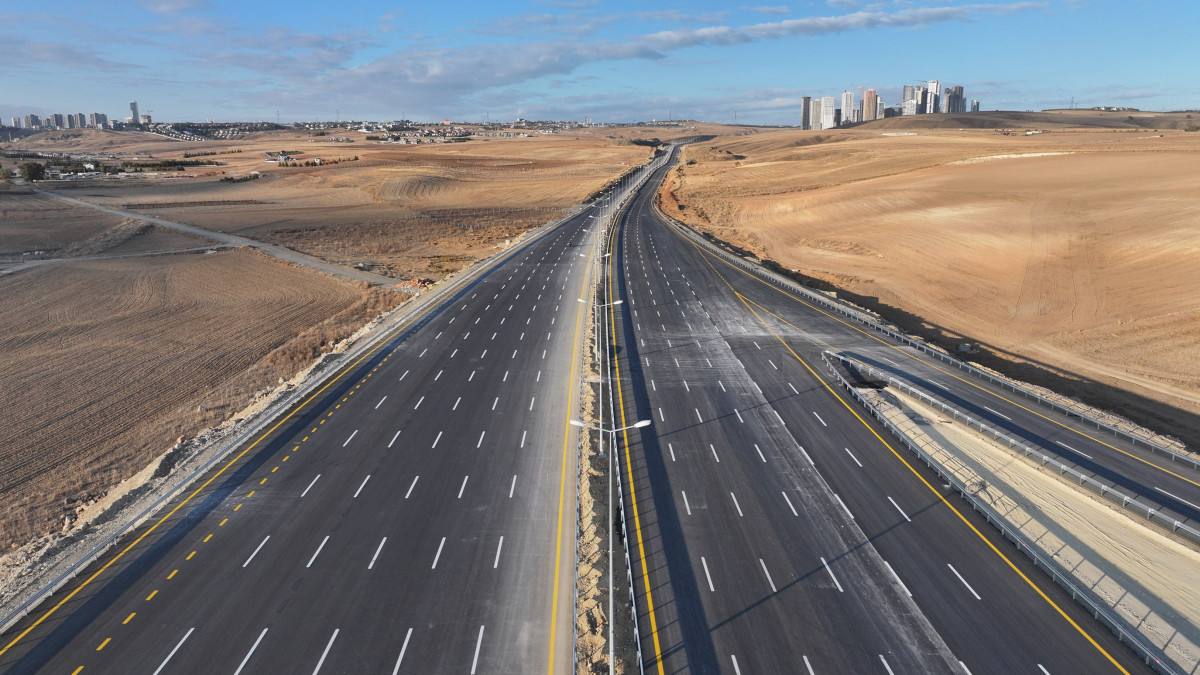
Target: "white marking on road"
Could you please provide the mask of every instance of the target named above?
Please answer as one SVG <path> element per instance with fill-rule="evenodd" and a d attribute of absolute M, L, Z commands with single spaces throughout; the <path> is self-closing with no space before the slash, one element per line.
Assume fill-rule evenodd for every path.
<path fill-rule="evenodd" d="M 821 417 L 816 411 L 813 411 L 814 416 L 821 422 L 823 426 L 828 427 L 828 425 Z"/>
<path fill-rule="evenodd" d="M 1059 441 L 1054 441 L 1059 445 L 1066 449 L 1082 456 L 1089 459 L 1093 459 L 1093 457 Z"/>
<path fill-rule="evenodd" d="M 736 509 L 740 517 L 745 517 L 736 498 L 736 495 L 731 491 L 730 494 Z"/>
<path fill-rule="evenodd" d="M 327 535 L 323 540 L 314 553 L 306 565 L 306 568 L 310 568 L 313 563 L 327 542 L 330 537 Z"/>
<path fill-rule="evenodd" d="M 498 564 L 502 548 L 504 537 L 500 536 L 498 545 L 497 550 L 495 556 L 493 567 L 494 569 L 498 568 Z"/>
<path fill-rule="evenodd" d="M 765 575 L 773 592 L 778 592 L 776 587 L 763 559 L 759 557 L 759 561 Z"/>
<path fill-rule="evenodd" d="M 460 490 L 457 496 L 458 499 L 461 499 L 462 496 L 469 477 L 469 475 L 465 476 L 464 475 L 464 479 L 460 487 Z"/>
<path fill-rule="evenodd" d="M 414 410 L 419 408 L 425 397 L 426 396 L 421 396 L 417 403 L 415 404 L 414 409 Z"/>
<path fill-rule="evenodd" d="M 718 380 L 718 383 L 722 391 L 725 392 L 727 391 L 724 386 L 722 381 Z"/>
<path fill-rule="evenodd" d="M 960 659 L 959 663 L 962 668 L 966 674 L 967 675 L 972 675 L 971 671 L 969 670 L 965 664 Z"/>
<path fill-rule="evenodd" d="M 785 492 L 781 492 L 790 510 L 792 511 L 793 515 L 798 517 L 798 513 Z"/>
<path fill-rule="evenodd" d="M 668 443 L 669 452 L 672 460 L 673 462 L 676 461 L 676 460 L 673 449 L 673 445 L 670 443 Z"/>
<path fill-rule="evenodd" d="M 371 475 L 367 475 L 354 494 L 353 499 L 357 499 L 361 491 L 366 484 L 369 479 L 370 479 Z"/>
<path fill-rule="evenodd" d="M 1040 664 L 1036 664 L 1041 671 L 1046 675 L 1051 675 L 1047 669 L 1041 664 L 1039 663 Z"/>
<path fill-rule="evenodd" d="M 946 563 L 949 568 L 977 600 L 981 600 L 981 598 L 974 590 L 970 585 L 954 567 L 951 563 Z"/>
<path fill-rule="evenodd" d="M 426 348 L 419 354 L 419 358 L 423 357 L 428 350 L 428 348 Z"/>
<path fill-rule="evenodd" d="M 883 655 L 878 655 L 885 668 L 890 675 L 894 675 L 894 673 L 890 667 L 890 666 L 886 660 Z"/>
<path fill-rule="evenodd" d="M 433 381 L 437 381 L 443 373 L 445 369 L 441 369 L 435 376 L 433 379 L 435 380 Z"/>
<path fill-rule="evenodd" d="M 756 348 L 760 350 L 762 349 L 761 347 L 756 341 L 752 341 Z"/>
<path fill-rule="evenodd" d="M 529 406 L 529 410 L 532 411 L 535 403 L 536 397 L 531 397 L 531 401 Z"/>
<path fill-rule="evenodd" d="M 457 354 L 458 348 L 455 348 L 450 355 L 449 358 L 452 358 Z"/>
<path fill-rule="evenodd" d="M 432 564 L 431 569 L 435 569 L 439 559 L 445 543 L 447 537 L 442 537 L 442 538 L 436 553 Z"/>
<path fill-rule="evenodd" d="M 346 447 L 352 438 L 357 434 L 358 430 L 356 428 L 343 444 L 343 447 Z"/>
<path fill-rule="evenodd" d="M 909 597 L 912 597 L 912 593 L 902 581 L 888 562 L 884 561 L 885 565 L 896 581 Z"/>
<path fill-rule="evenodd" d="M 1200 506 L 1179 497 L 1158 487 L 1154 487 L 1155 490 L 1176 500 L 1200 511 Z"/>
<path fill-rule="evenodd" d="M 652 390 L 655 391 L 657 391 L 656 385 L 654 380 L 652 378 L 651 380 Z"/>
<path fill-rule="evenodd" d="M 776 415 L 780 423 L 784 426 L 786 426 L 786 422 L 785 422 L 780 414 L 777 410 L 773 410 L 773 411 Z"/>
<path fill-rule="evenodd" d="M 713 455 L 717 462 L 719 463 L 720 461 L 714 446 L 713 444 L 709 444 Z"/>
<path fill-rule="evenodd" d="M 664 415 L 661 407 L 659 407 L 658 410 L 660 416 L 660 420 L 661 422 L 665 422 L 665 417 Z"/>
<path fill-rule="evenodd" d="M 893 505 L 901 514 L 905 519 L 906 521 L 911 522 L 911 518 L 909 518 L 902 508 L 895 502 L 896 501 L 889 496 L 888 495 L 888 499 Z"/>
<path fill-rule="evenodd" d="M 406 370 L 398 380 L 399 381 L 401 381 L 409 374 L 410 370 Z"/>
<path fill-rule="evenodd" d="M 685 508 L 686 511 L 689 516 L 692 515 L 690 508 L 690 505 L 686 496 L 686 492 L 681 490 L 681 493 Z"/>
<path fill-rule="evenodd" d="M 778 370 L 778 366 L 775 364 L 774 364 L 773 360 L 769 359 L 768 360 L 768 361 L 772 366 L 774 369 Z"/>
<path fill-rule="evenodd" d="M 816 675 L 806 655 L 803 655 L 802 657 L 809 674 L 810 675 Z M 395 673 L 392 674 L 395 675 Z"/>
<path fill-rule="evenodd" d="M 848 448 L 844 448 L 847 453 L 854 461 L 861 469 L 863 465 Z"/>
<path fill-rule="evenodd" d="M 496 397 L 491 408 L 492 412 L 493 411 L 495 410 L 498 403 L 498 397 Z"/>
<path fill-rule="evenodd" d="M 471 675 L 475 675 L 479 656 L 485 626 L 481 624 L 480 628 L 471 669 Z"/>
<path fill-rule="evenodd" d="M 698 408 L 694 408 L 695 413 L 700 423 L 703 423 L 704 421 L 701 415 L 698 410 Z"/>
<path fill-rule="evenodd" d="M 792 390 L 794 393 L 798 395 L 798 392 L 794 386 L 789 381 L 788 385 Z"/>
<path fill-rule="evenodd" d="M 405 499 L 409 498 L 419 478 L 419 475 L 417 475 L 412 482 L 408 490 L 405 495 Z"/>
<path fill-rule="evenodd" d="M 239 675 L 267 632 L 269 628 L 264 628 L 238 667 L 235 671 L 234 675 Z"/>
<path fill-rule="evenodd" d="M 714 367 L 711 362 L 707 357 L 706 359 L 705 359 L 708 366 L 710 368 Z"/>
<path fill-rule="evenodd" d="M 331 648 L 334 641 L 339 633 L 340 629 L 335 629 L 313 672 L 313 675 L 317 675 L 327 656 Z"/>
<path fill-rule="evenodd" d="M 300 496 L 304 497 L 311 488 L 321 476 L 321 474 L 317 474 L 317 476 L 313 479 Z"/>
<path fill-rule="evenodd" d="M 739 422 L 744 423 L 744 420 L 740 414 L 740 413 L 735 407 L 734 411 L 739 421 Z"/>
<path fill-rule="evenodd" d="M 386 400 L 387 396 L 385 395 L 377 404 L 374 409 L 378 410 L 382 403 Z"/>
<path fill-rule="evenodd" d="M 841 587 L 840 583 L 829 566 L 826 560 L 822 556 L 820 559 L 823 565 L 834 582 L 839 592 L 844 592 L 843 588 Z"/>
<path fill-rule="evenodd" d="M 987 406 L 983 406 L 984 409 L 989 411 L 996 415 L 1005 419 L 1005 420 L 1012 421 L 1011 417 L 1003 414 Z"/>
<path fill-rule="evenodd" d="M 476 446 L 478 448 L 480 448 L 485 435 L 486 434 L 486 430 L 482 431 Z"/>
<path fill-rule="evenodd" d="M 154 672 L 153 675 L 159 675 L 163 669 L 182 645 L 194 631 L 195 627 L 191 627 Z"/>
<path fill-rule="evenodd" d="M 854 519 L 854 516 L 846 506 L 840 497 L 837 493 L 833 493 L 833 495 L 838 502 L 846 512 L 851 519 Z"/>
<path fill-rule="evenodd" d="M 683 379 L 683 384 L 685 388 L 686 391 L 690 392 L 690 387 L 685 379 L 684 381 Z"/>
<path fill-rule="evenodd" d="M 368 570 L 372 569 L 383 547 L 387 540 L 387 536 L 383 537 L 376 550 L 368 566 Z"/>
<path fill-rule="evenodd" d="M 735 673 L 735 675 L 742 675 L 737 661 L 736 656 L 731 654 L 730 656 L 731 658 Z"/>
<path fill-rule="evenodd" d="M 520 445 L 519 447 L 523 448 L 525 443 L 527 434 L 527 430 L 523 430 Z"/>
<path fill-rule="evenodd" d="M 514 475 L 510 487 L 509 498 L 511 499 L 513 496 L 515 488 L 515 484 L 517 479 L 517 475 Z"/>
<path fill-rule="evenodd" d="M 761 450 L 757 444 L 754 444 L 755 449 L 761 460 L 764 464 L 767 461 L 764 455 Z"/>
<path fill-rule="evenodd" d="M 432 445 L 430 449 L 435 448 L 443 434 L 443 431 L 439 431 L 439 432 Z"/>
<path fill-rule="evenodd" d="M 486 349 L 485 348 L 481 354 L 480 360 L 481 359 L 485 358 L 488 350 Z"/>
<path fill-rule="evenodd" d="M 710 592 L 715 592 L 715 590 L 707 565 L 705 558 L 701 556 L 702 565 L 705 573 L 709 588 L 710 588 Z"/>
<path fill-rule="evenodd" d="M 394 443 L 397 439 L 401 432 L 402 431 L 398 430 L 389 443 L 387 447 L 391 448 Z"/>
<path fill-rule="evenodd" d="M 456 410 L 460 402 L 462 397 L 461 396 L 456 399 L 456 400 L 452 407 L 452 411 Z"/>
<path fill-rule="evenodd" d="M 938 382 L 932 380 L 928 381 L 935 386 L 942 388 L 943 390 L 950 391 L 950 388 Z"/>

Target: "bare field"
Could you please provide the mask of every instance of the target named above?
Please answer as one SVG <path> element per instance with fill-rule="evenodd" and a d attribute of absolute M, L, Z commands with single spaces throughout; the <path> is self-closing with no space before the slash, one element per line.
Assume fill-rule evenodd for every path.
<path fill-rule="evenodd" d="M 905 327 L 952 345 L 963 339 L 978 343 L 1010 365 L 997 368 L 1114 410 L 1200 446 L 1200 307 L 1195 290 L 1200 284 L 1200 213 L 1195 176 L 1200 175 L 1200 134 L 1064 128 L 1033 136 L 1003 136 L 987 130 L 918 130 L 915 136 L 883 136 L 869 125 L 848 132 L 776 132 L 719 141 L 686 150 L 682 172 L 675 172 L 662 201 L 669 214 L 811 278 L 826 281 Z"/>
<path fill-rule="evenodd" d="M 178 436 L 190 436 L 223 420 L 249 403 L 249 395 L 306 365 L 316 353 L 404 297 L 381 288 L 368 292 L 324 275 L 280 264 L 246 249 L 223 252 L 56 263 L 0 278 L 0 317 L 21 317 L 21 321 L 5 321 L 0 336 L 0 369 L 6 374 L 0 402 L 8 412 L 9 425 L 0 448 L 0 547 L 21 543 L 62 523 L 65 500 L 102 493 L 170 447 Z"/>

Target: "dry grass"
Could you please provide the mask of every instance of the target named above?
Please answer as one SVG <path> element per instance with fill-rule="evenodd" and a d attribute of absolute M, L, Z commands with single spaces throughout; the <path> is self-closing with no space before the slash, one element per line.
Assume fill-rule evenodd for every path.
<path fill-rule="evenodd" d="M 1035 136 L 1001 136 L 991 131 L 919 131 L 917 136 L 889 137 L 863 127 L 851 132 L 779 132 L 710 143 L 684 156 L 697 161 L 675 174 L 663 204 L 673 215 L 810 277 L 830 282 L 910 329 L 947 341 L 978 341 L 1010 364 L 1002 369 L 1056 387 L 1106 408 L 1122 411 L 1197 445 L 1200 416 L 1200 309 L 1194 297 L 1200 276 L 1200 210 L 1196 205 L 1194 176 L 1200 174 L 1200 138 L 1190 133 L 1065 129 Z"/>

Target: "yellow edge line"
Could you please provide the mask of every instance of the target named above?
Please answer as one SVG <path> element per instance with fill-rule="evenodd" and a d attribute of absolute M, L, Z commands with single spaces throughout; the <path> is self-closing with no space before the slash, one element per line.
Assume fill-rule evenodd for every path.
<path fill-rule="evenodd" d="M 573 429 L 570 423 L 571 416 L 569 409 L 564 433 L 560 475 L 560 486 L 556 532 L 555 561 L 553 583 L 553 595 L 551 612 L 548 672 L 553 674 L 556 645 L 557 613 L 559 602 L 559 589 L 562 555 L 562 537 L 567 479 L 568 454 L 570 449 L 570 441 Z M 577 368 L 581 355 L 577 354 L 572 359 L 571 371 L 567 383 L 568 391 L 566 400 L 570 401 L 577 374 Z M 575 330 L 572 344 L 579 344 L 579 335 L 586 305 L 579 303 L 576 319 Z M 586 296 L 587 288 L 591 278 L 591 261 L 589 260 L 580 293 L 580 297 Z"/>
<path fill-rule="evenodd" d="M 235 457 L 225 464 L 221 469 L 143 533 L 59 602 L 51 608 L 0 650 L 0 656 L 8 651 L 127 553 L 134 548 L 144 539 L 251 450 L 345 375 L 377 351 L 398 333 L 402 332 L 441 304 L 435 302 L 416 314 L 401 326 L 392 331 L 390 335 L 380 340 L 378 344 L 353 363 L 344 367 L 341 372 L 308 398 Z M 481 276 L 484 271 L 491 271 L 496 266 L 481 268 L 475 278 Z M 473 280 L 470 276 L 464 278 L 463 286 Z"/>
<path fill-rule="evenodd" d="M 622 432 L 625 448 L 626 469 L 628 476 L 628 487 L 633 515 L 634 527 L 637 537 L 640 563 L 650 623 L 654 659 L 659 675 L 665 674 L 651 588 L 649 580 L 644 541 L 640 525 L 640 516 L 636 496 L 629 443 L 629 434 L 627 429 Z M 629 426 L 626 418 L 620 370 L 619 359 L 613 359 L 622 427 Z M 612 296 L 612 276 L 613 256 L 609 256 L 609 295 Z M 610 325 L 616 326 L 614 308 L 609 305 Z M 614 331 L 612 336 L 614 351 L 616 346 Z M 614 226 L 612 236 L 615 241 L 616 229 Z"/>
<path fill-rule="evenodd" d="M 714 258 L 751 279 L 797 302 L 834 320 L 891 349 L 906 358 L 912 359 L 984 393 L 1021 409 L 1056 425 L 1063 429 L 1109 448 L 1132 459 L 1147 465 L 1200 488 L 1200 482 L 1194 481 L 1153 462 L 1123 450 L 1089 434 L 1066 425 L 1004 396 L 983 387 L 939 366 L 906 351 L 812 304 L 807 301 L 765 281 L 699 246 L 688 238 L 679 234 L 685 241 L 701 250 L 704 254 Z"/>

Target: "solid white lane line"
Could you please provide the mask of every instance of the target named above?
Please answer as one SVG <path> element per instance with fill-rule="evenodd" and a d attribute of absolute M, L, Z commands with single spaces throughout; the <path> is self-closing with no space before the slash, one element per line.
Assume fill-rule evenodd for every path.
<path fill-rule="evenodd" d="M 703 567 L 710 591 L 711 592 L 715 592 L 715 590 L 707 565 L 705 558 L 701 556 L 702 565 Z"/>
<path fill-rule="evenodd" d="M 500 558 L 504 537 L 500 535 L 497 550 L 495 556 L 493 567 L 494 569 L 498 568 L 498 563 Z"/>
<path fill-rule="evenodd" d="M 1059 441 L 1054 441 L 1059 445 L 1068 450 L 1089 459 L 1093 459 L 1093 457 Z"/>
<path fill-rule="evenodd" d="M 734 493 L 730 492 L 731 497 L 739 515 L 739 517 L 745 517 L 742 511 Z"/>
<path fill-rule="evenodd" d="M 1200 511 L 1200 506 L 1179 497 L 1158 487 L 1154 487 L 1155 490 L 1182 503 L 1186 504 Z"/>
<path fill-rule="evenodd" d="M 690 505 L 686 496 L 686 492 L 681 490 L 681 494 L 685 507 L 685 509 L 688 515 L 692 515 L 690 508 Z"/>
<path fill-rule="evenodd" d="M 852 519 L 854 519 L 854 516 L 846 506 L 840 497 L 837 493 L 833 493 L 835 498 L 842 507 L 850 517 Z"/>
<path fill-rule="evenodd" d="M 821 417 L 816 411 L 813 411 L 814 416 L 820 421 L 823 426 L 828 427 L 828 425 Z"/>
<path fill-rule="evenodd" d="M 327 656 L 331 648 L 334 641 L 339 633 L 340 629 L 335 629 L 313 672 L 313 675 L 317 675 Z"/>
<path fill-rule="evenodd" d="M 737 661 L 736 656 L 731 654 L 730 657 L 731 658 L 735 674 L 736 675 L 742 675 Z"/>
<path fill-rule="evenodd" d="M 310 568 L 313 563 L 327 542 L 330 537 L 327 535 L 323 540 L 314 553 L 306 565 L 306 568 Z"/>
<path fill-rule="evenodd" d="M 701 415 L 698 410 L 698 408 L 694 408 L 695 413 L 700 423 L 703 423 L 704 421 Z"/>
<path fill-rule="evenodd" d="M 854 461 L 861 469 L 863 465 L 848 448 L 844 448 L 847 453 Z"/>
<path fill-rule="evenodd" d="M 405 495 L 405 499 L 408 499 L 416 485 L 420 475 L 414 476 L 414 478 L 408 490 Z"/>
<path fill-rule="evenodd" d="M 670 443 L 668 443 L 669 452 L 672 460 L 673 462 L 676 461 L 675 455 L 673 449 L 673 445 Z"/>
<path fill-rule="evenodd" d="M 884 656 L 880 653 L 879 658 L 883 664 L 889 675 L 894 675 L 894 673 Z"/>
<path fill-rule="evenodd" d="M 740 413 L 735 407 L 734 411 L 740 423 L 744 423 L 744 420 L 740 414 Z"/>
<path fill-rule="evenodd" d="M 264 628 L 238 667 L 235 671 L 234 675 L 239 675 L 267 632 L 269 628 Z"/>
<path fill-rule="evenodd" d="M 366 484 L 370 477 L 372 476 L 368 474 L 364 479 L 354 494 L 353 499 L 357 499 L 361 491 Z"/>
<path fill-rule="evenodd" d="M 709 444 L 713 455 L 717 462 L 720 463 L 719 457 L 715 448 L 713 444 Z"/>
<path fill-rule="evenodd" d="M 441 541 L 437 550 L 435 557 L 431 566 L 431 569 L 435 569 L 439 559 L 445 543 L 447 537 L 442 537 Z"/>
<path fill-rule="evenodd" d="M 471 669 L 471 675 L 475 675 L 483 636 L 485 626 L 481 624 L 480 628 Z"/>
<path fill-rule="evenodd" d="M 482 431 L 476 446 L 478 448 L 480 448 L 485 435 L 486 434 L 486 430 Z"/>
<path fill-rule="evenodd" d="M 300 496 L 304 497 L 311 488 L 317 481 L 321 476 L 321 474 L 317 474 L 317 476 L 313 479 Z"/>
<path fill-rule="evenodd" d="M 195 627 L 191 627 L 154 672 L 153 675 L 159 675 L 163 669 L 182 645 L 194 631 Z"/>
<path fill-rule="evenodd" d="M 383 537 L 376 550 L 368 566 L 368 570 L 372 569 L 383 547 L 387 540 L 387 536 Z"/>
<path fill-rule="evenodd" d="M 773 411 L 776 415 L 781 425 L 786 426 L 786 423 L 778 411 L 773 409 Z"/>
<path fill-rule="evenodd" d="M 970 585 L 954 567 L 951 563 L 947 563 L 948 567 L 978 601 L 982 599 L 974 590 Z"/>
<path fill-rule="evenodd" d="M 456 399 L 456 400 L 452 407 L 452 411 L 456 410 L 460 402 L 462 397 L 461 396 Z"/>
<path fill-rule="evenodd" d="M 409 374 L 410 370 L 406 370 L 398 380 L 399 381 L 401 381 Z"/>
<path fill-rule="evenodd" d="M 516 480 L 517 480 L 517 475 L 514 475 L 510 487 L 509 498 L 512 498 L 514 493 Z"/>
<path fill-rule="evenodd" d="M 436 447 L 441 438 L 443 434 L 443 431 L 439 431 L 431 447 L 431 449 Z"/>
<path fill-rule="evenodd" d="M 414 409 L 414 410 L 419 408 L 425 397 L 426 396 L 421 396 L 417 403 L 415 404 Z"/>
<path fill-rule="evenodd" d="M 523 430 L 520 445 L 519 447 L 523 448 L 524 447 L 527 435 L 527 430 Z"/>
<path fill-rule="evenodd" d="M 810 675 L 816 675 L 806 655 L 803 655 L 802 657 L 809 674 Z M 392 674 L 395 675 L 395 673 Z"/>
<path fill-rule="evenodd" d="M 965 664 L 960 659 L 959 663 L 962 668 L 966 674 L 967 675 L 972 675 L 971 671 L 969 670 Z"/>
<path fill-rule="evenodd" d="M 346 447 L 348 444 L 358 432 L 358 428 L 352 432 L 352 433 L 343 444 L 343 447 Z"/>
<path fill-rule="evenodd" d="M 393 444 L 394 444 L 401 432 L 402 431 L 398 430 L 389 443 L 387 447 L 391 448 Z"/>
<path fill-rule="evenodd" d="M 844 592 L 843 588 L 826 561 L 822 556 L 820 559 L 823 565 L 834 582 L 839 592 Z"/>
<path fill-rule="evenodd" d="M 386 399 L 388 395 L 385 395 L 377 404 L 374 409 L 378 410 L 378 409 Z"/>
<path fill-rule="evenodd" d="M 778 592 L 776 587 L 763 559 L 759 557 L 759 561 L 764 573 L 773 592 Z"/>
<path fill-rule="evenodd" d="M 902 581 L 888 562 L 885 560 L 884 562 L 890 572 L 896 581 L 909 597 L 912 597 L 912 593 Z"/>
<path fill-rule="evenodd" d="M 1008 421 L 1012 421 L 1011 417 L 1003 414 L 987 406 L 983 406 L 984 409 Z"/>
<path fill-rule="evenodd" d="M 465 485 L 466 485 L 469 478 L 469 475 L 465 476 L 464 475 L 464 479 L 460 487 L 460 490 L 457 496 L 458 499 L 462 499 L 461 498 L 465 489 Z"/>

